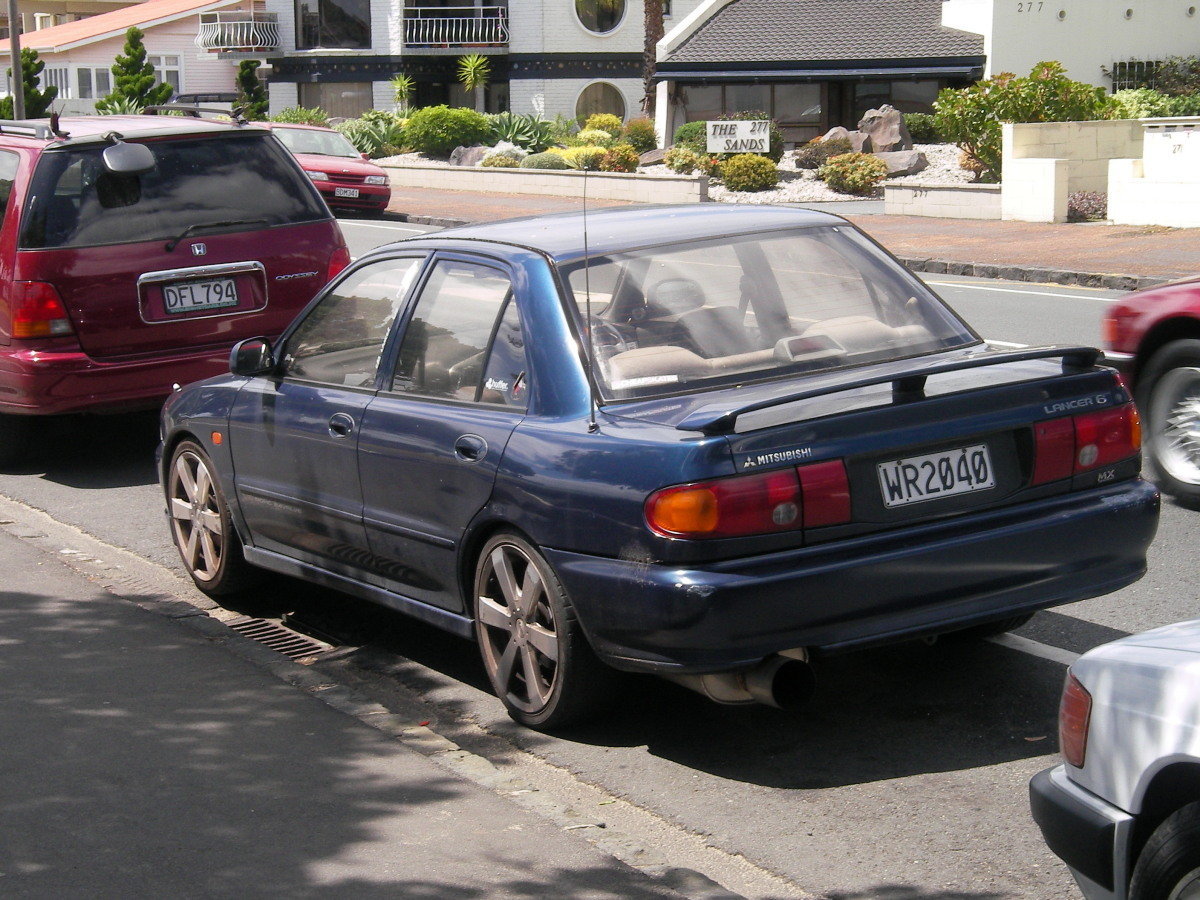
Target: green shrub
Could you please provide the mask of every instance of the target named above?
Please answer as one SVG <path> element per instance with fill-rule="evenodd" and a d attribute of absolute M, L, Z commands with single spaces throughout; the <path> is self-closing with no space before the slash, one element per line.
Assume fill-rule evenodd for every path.
<path fill-rule="evenodd" d="M 521 115 L 505 112 L 487 117 L 496 137 L 499 141 L 505 141 L 534 153 L 542 151 L 555 142 L 553 123 L 531 115 Z"/>
<path fill-rule="evenodd" d="M 548 152 L 531 154 L 519 163 L 519 168 L 557 170 L 565 170 L 571 168 L 561 155 Z"/>
<path fill-rule="evenodd" d="M 673 146 L 691 150 L 697 153 L 706 153 L 706 123 L 702 121 L 686 122 L 676 129 L 673 141 Z"/>
<path fill-rule="evenodd" d="M 412 113 L 405 126 L 405 141 L 412 149 L 435 156 L 447 157 L 456 147 L 490 143 L 493 138 L 493 130 L 485 116 L 473 110 L 465 108 L 452 108 L 441 105 L 419 109 Z"/>
<path fill-rule="evenodd" d="M 817 138 L 798 148 L 794 154 L 794 161 L 797 168 L 810 170 L 819 168 L 831 157 L 851 152 L 853 146 L 848 138 L 833 138 L 826 140 Z"/>
<path fill-rule="evenodd" d="M 998 181 L 1001 175 L 1002 139 L 1001 123 L 1024 123 L 1098 120 L 1112 117 L 1113 105 L 1102 88 L 1069 79 L 1059 62 L 1040 62 L 1023 78 L 1006 72 L 962 89 L 947 88 L 941 91 L 935 104 L 935 125 L 944 139 L 955 143 L 983 166 L 982 180 Z"/>
<path fill-rule="evenodd" d="M 658 145 L 658 137 L 653 121 L 645 117 L 640 117 L 631 120 L 625 124 L 620 136 L 623 142 L 631 146 L 640 154 L 656 149 Z"/>
<path fill-rule="evenodd" d="M 886 163 L 871 154 L 857 153 L 849 153 L 831 157 L 818 171 L 818 176 L 830 187 L 838 192 L 861 195 L 871 193 L 887 177 L 888 169 Z"/>
<path fill-rule="evenodd" d="M 600 130 L 605 131 L 612 135 L 620 133 L 622 126 L 622 122 L 621 118 L 612 114 L 600 113 L 589 116 L 586 120 L 583 126 L 583 130 Z"/>
<path fill-rule="evenodd" d="M 777 185 L 779 178 L 778 168 L 775 162 L 760 154 L 737 154 L 720 163 L 720 173 L 726 187 L 732 191 L 748 192 L 765 190 L 773 188 Z"/>
<path fill-rule="evenodd" d="M 373 158 L 396 155 L 404 144 L 403 120 L 392 113 L 378 110 L 369 110 L 359 118 L 348 120 L 336 126 L 337 130 L 344 134 L 359 151 Z"/>
<path fill-rule="evenodd" d="M 320 108 L 307 108 L 296 106 L 282 109 L 270 119 L 275 122 L 294 124 L 301 124 L 328 127 L 329 123 L 329 118 L 326 112 Z"/>
<path fill-rule="evenodd" d="M 636 172 L 639 164 L 639 155 L 632 145 L 626 144 L 617 144 L 606 151 L 600 162 L 599 167 L 601 171 L 612 172 L 622 172 L 629 173 Z"/>
<path fill-rule="evenodd" d="M 485 167 L 506 168 L 517 168 L 521 166 L 521 162 L 511 156 L 499 155 L 485 157 L 481 162 L 481 166 Z"/>
<path fill-rule="evenodd" d="M 903 116 L 906 126 L 914 143 L 928 144 L 941 142 L 941 138 L 933 115 L 924 113 L 908 113 Z"/>
<path fill-rule="evenodd" d="M 1187 95 L 1173 96 L 1169 98 L 1168 110 L 1167 115 L 1172 116 L 1196 116 L 1200 115 L 1200 94 L 1191 94 Z"/>
<path fill-rule="evenodd" d="M 591 146 L 580 146 L 568 148 L 560 154 L 570 168 L 580 170 L 594 171 L 599 169 L 600 163 L 607 151 L 605 147 Z"/>
<path fill-rule="evenodd" d="M 698 166 L 700 159 L 699 155 L 687 148 L 676 146 L 667 150 L 664 157 L 664 163 L 671 171 L 682 174 L 692 173 Z"/>
<path fill-rule="evenodd" d="M 1114 111 L 1114 118 L 1125 119 L 1156 118 L 1170 115 L 1169 111 L 1171 98 L 1156 90 L 1149 88 L 1137 88 L 1118 91 L 1111 98 Z"/>
<path fill-rule="evenodd" d="M 573 143 L 577 146 L 586 146 L 609 147 L 613 145 L 615 141 L 612 133 L 608 131 L 599 129 L 584 129 L 577 134 Z"/>

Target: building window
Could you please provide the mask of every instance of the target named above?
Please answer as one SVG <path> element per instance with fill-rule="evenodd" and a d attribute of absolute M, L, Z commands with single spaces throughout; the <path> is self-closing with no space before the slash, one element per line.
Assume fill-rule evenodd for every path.
<path fill-rule="evenodd" d="M 1111 71 L 1107 72 L 1113 80 L 1112 89 L 1113 93 L 1121 90 L 1141 88 L 1156 88 L 1158 70 L 1160 63 L 1156 61 L 1139 61 L 1132 60 L 1121 62 L 1114 62 Z"/>
<path fill-rule="evenodd" d="M 298 40 L 298 49 L 368 49 L 371 45 L 371 29 L 370 0 L 298 0 L 296 7 Z"/>
<path fill-rule="evenodd" d="M 620 25 L 626 10 L 626 0 L 575 0 L 575 7 L 577 16 L 581 24 L 588 30 L 597 34 L 606 34 L 614 30 Z"/>
<path fill-rule="evenodd" d="M 97 99 L 107 96 L 111 91 L 111 70 L 107 68 L 79 68 L 77 71 L 78 99 Z"/>
<path fill-rule="evenodd" d="M 624 119 L 626 108 L 624 98 L 618 89 L 611 84 L 604 82 L 595 82 L 584 89 L 577 100 L 576 109 L 576 116 L 582 120 L 599 113 L 609 113 Z"/>
<path fill-rule="evenodd" d="M 176 94 L 181 88 L 180 65 L 180 57 L 176 55 L 147 55 L 147 61 L 153 66 L 156 82 L 170 84 Z"/>
<path fill-rule="evenodd" d="M 303 108 L 321 108 L 332 118 L 356 118 L 373 107 L 372 87 L 371 83 L 331 82 L 299 83 L 299 103 Z"/>
<path fill-rule="evenodd" d="M 64 99 L 70 99 L 71 93 L 70 70 L 66 67 L 45 67 L 41 73 L 40 80 L 42 90 L 52 85 L 58 89 L 58 97 Z"/>

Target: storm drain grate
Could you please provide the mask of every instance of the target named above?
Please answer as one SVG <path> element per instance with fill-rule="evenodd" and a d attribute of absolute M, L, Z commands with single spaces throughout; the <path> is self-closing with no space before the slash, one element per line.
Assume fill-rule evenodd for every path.
<path fill-rule="evenodd" d="M 292 630 L 281 624 L 259 618 L 243 616 L 226 622 L 229 627 L 241 634 L 294 660 L 298 660 L 334 649 L 332 645 L 312 638 Z"/>

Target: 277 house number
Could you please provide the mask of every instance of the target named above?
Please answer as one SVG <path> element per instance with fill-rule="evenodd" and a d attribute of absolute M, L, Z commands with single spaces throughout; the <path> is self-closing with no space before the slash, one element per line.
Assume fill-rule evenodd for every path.
<path fill-rule="evenodd" d="M 1021 2 L 1017 4 L 1017 12 L 1021 13 L 1041 12 L 1044 5 L 1044 0 L 1036 0 L 1036 2 Z"/>

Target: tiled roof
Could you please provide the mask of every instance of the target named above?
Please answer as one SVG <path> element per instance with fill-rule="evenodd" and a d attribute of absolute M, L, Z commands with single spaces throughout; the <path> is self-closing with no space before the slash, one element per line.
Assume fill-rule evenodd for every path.
<path fill-rule="evenodd" d="M 983 55 L 983 36 L 941 26 L 942 0 L 736 0 L 716 13 L 664 61 L 675 64 L 832 61 L 837 60 L 922 59 Z"/>
<path fill-rule="evenodd" d="M 26 33 L 21 36 L 22 47 L 29 47 L 41 53 L 58 51 L 123 34 L 131 27 L 136 26 L 143 29 L 154 24 L 179 18 L 194 13 L 233 5 L 241 0 L 145 0 L 147 1 L 68 23 Z"/>

